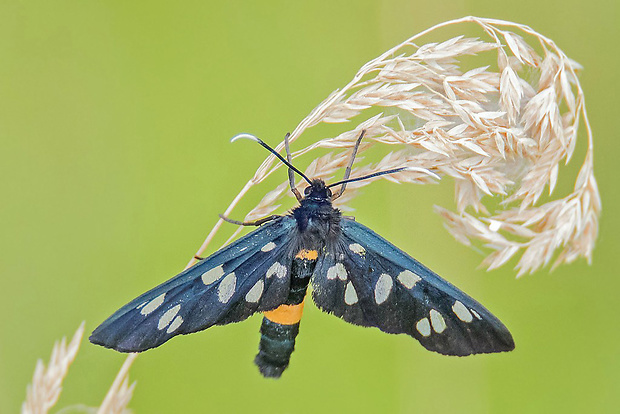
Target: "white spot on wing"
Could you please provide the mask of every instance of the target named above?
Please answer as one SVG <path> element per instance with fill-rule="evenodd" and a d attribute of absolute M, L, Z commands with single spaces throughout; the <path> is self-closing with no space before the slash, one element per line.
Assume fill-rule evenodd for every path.
<path fill-rule="evenodd" d="M 147 315 L 151 313 L 157 309 L 164 301 L 165 297 L 165 293 L 162 293 L 162 294 L 153 299 L 149 302 L 143 307 L 142 308 L 140 312 L 143 315 Z"/>
<path fill-rule="evenodd" d="M 346 285 L 345 291 L 345 295 L 344 299 L 346 304 L 348 305 L 352 305 L 358 302 L 358 297 L 354 287 L 352 283 L 350 282 Z"/>
<path fill-rule="evenodd" d="M 157 329 L 162 330 L 168 326 L 175 317 L 179 311 L 182 305 L 178 304 L 177 305 L 171 308 L 164 313 L 159 319 Z"/>
<path fill-rule="evenodd" d="M 263 292 L 264 287 L 264 283 L 262 279 L 259 279 L 256 283 L 248 292 L 245 297 L 246 302 L 256 303 L 258 302 Z"/>
<path fill-rule="evenodd" d="M 393 286 L 393 281 L 391 277 L 383 272 L 379 277 L 375 286 L 374 297 L 375 295 L 375 301 L 377 304 L 381 304 L 386 301 L 389 296 Z"/>
<path fill-rule="evenodd" d="M 203 282 L 205 285 L 209 285 L 216 281 L 222 276 L 224 275 L 223 265 L 221 265 L 204 272 L 201 277 Z"/>
<path fill-rule="evenodd" d="M 276 247 L 276 244 L 274 242 L 270 242 L 266 244 L 261 248 L 262 253 L 263 252 L 268 252 L 272 250 Z"/>
<path fill-rule="evenodd" d="M 472 309 L 470 310 L 471 312 L 476 318 L 480 320 L 482 319 L 481 316 L 474 310 Z"/>
<path fill-rule="evenodd" d="M 337 278 L 343 281 L 347 280 L 348 273 L 347 273 L 346 269 L 342 263 L 336 263 L 336 264 L 328 269 L 327 274 L 327 279 L 328 279 L 332 280 Z"/>
<path fill-rule="evenodd" d="M 460 301 L 456 301 L 452 307 L 452 309 L 455 314 L 461 321 L 469 323 L 473 320 L 472 314 L 469 311 L 466 306 L 461 303 Z"/>
<path fill-rule="evenodd" d="M 176 316 L 168 328 L 166 332 L 167 333 L 169 334 L 173 332 L 179 328 L 183 322 L 183 318 L 179 315 L 177 316 Z"/>
<path fill-rule="evenodd" d="M 349 245 L 349 249 L 353 252 L 360 255 L 364 255 L 366 251 L 364 248 L 364 247 L 357 243 L 353 243 Z"/>
<path fill-rule="evenodd" d="M 409 270 L 405 270 L 399 274 L 398 277 L 399 282 L 404 286 L 409 289 L 412 289 L 421 279 L 418 275 L 413 272 Z"/>
<path fill-rule="evenodd" d="M 431 333 L 431 327 L 428 319 L 425 317 L 418 321 L 416 325 L 416 329 L 417 329 L 419 333 L 425 337 L 428 337 Z"/>
<path fill-rule="evenodd" d="M 446 328 L 446 326 L 445 321 L 440 313 L 434 309 L 431 309 L 430 314 L 430 318 L 433 329 L 438 333 L 442 333 Z"/>
<path fill-rule="evenodd" d="M 276 262 L 267 270 L 266 275 L 266 277 L 269 278 L 273 277 L 274 275 L 278 277 L 279 278 L 283 278 L 287 275 L 287 270 L 286 266 L 283 265 L 278 262 Z"/>
<path fill-rule="evenodd" d="M 236 277 L 234 273 L 230 273 L 221 281 L 218 287 L 218 298 L 221 303 L 226 303 L 230 300 L 233 295 L 235 291 L 236 285 Z"/>

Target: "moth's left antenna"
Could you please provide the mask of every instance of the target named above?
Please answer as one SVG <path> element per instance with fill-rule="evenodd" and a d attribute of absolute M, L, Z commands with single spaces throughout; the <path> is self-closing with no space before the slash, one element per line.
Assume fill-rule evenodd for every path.
<path fill-rule="evenodd" d="M 312 185 L 312 182 L 299 170 L 267 144 L 255 136 L 251 134 L 246 133 L 242 133 L 235 136 L 231 139 L 231 143 L 239 139 L 248 139 L 254 141 L 258 143 L 274 155 L 284 164 L 290 169 L 299 175 L 308 182 L 308 184 Z M 288 140 L 288 135 L 285 139 Z M 296 192 L 292 190 L 294 193 Z"/>

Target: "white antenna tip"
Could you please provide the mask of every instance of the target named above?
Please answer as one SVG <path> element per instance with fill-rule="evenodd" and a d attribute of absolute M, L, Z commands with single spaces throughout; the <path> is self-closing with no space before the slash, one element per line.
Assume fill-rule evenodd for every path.
<path fill-rule="evenodd" d="M 405 171 L 413 171 L 423 173 L 428 175 L 439 180 L 442 178 L 434 172 L 430 170 L 425 168 L 415 167 L 406 167 Z"/>
<path fill-rule="evenodd" d="M 240 133 L 231 138 L 230 143 L 234 142 L 239 139 L 248 139 L 256 142 L 260 142 L 260 140 L 255 136 L 251 134 L 247 133 Z"/>

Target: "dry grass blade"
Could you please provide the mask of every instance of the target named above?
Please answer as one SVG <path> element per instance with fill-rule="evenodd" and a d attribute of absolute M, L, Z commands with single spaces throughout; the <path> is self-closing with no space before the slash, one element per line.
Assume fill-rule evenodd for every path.
<path fill-rule="evenodd" d="M 128 380 L 129 370 L 132 364 L 138 355 L 134 353 L 127 356 L 104 400 L 97 411 L 97 414 L 121 414 L 125 412 L 132 397 L 135 386 L 135 382 L 130 385 Z"/>
<path fill-rule="evenodd" d="M 362 66 L 349 83 L 334 92 L 311 112 L 291 133 L 289 141 L 293 143 L 308 135 L 307 130 L 322 123 L 338 123 L 344 131 L 338 135 L 307 143 L 294 153 L 294 158 L 321 149 L 331 151 L 316 157 L 306 170 L 307 175 L 322 178 L 332 177 L 342 169 L 361 130 L 367 130 L 360 153 L 376 148 L 389 152 L 378 164 L 364 163 L 363 156 L 357 160 L 352 177 L 398 167 L 415 167 L 455 179 L 457 213 L 438 208 L 451 233 L 462 242 L 481 241 L 491 250 L 484 264 L 495 269 L 522 253 L 517 266 L 520 274 L 533 271 L 555 259 L 555 265 L 582 257 L 590 258 L 597 235 L 601 204 L 593 172 L 593 138 L 586 111 L 584 95 L 576 71 L 580 69 L 552 40 L 524 25 L 500 20 L 466 17 L 437 25 L 410 38 Z M 585 126 L 586 154 L 573 192 L 544 203 L 538 202 L 548 186 L 551 195 L 558 180 L 560 163 L 569 163 L 575 149 L 580 121 Z M 423 38 L 445 27 L 472 23 L 481 30 L 479 39 L 459 36 L 439 42 L 421 43 Z M 281 167 L 270 154 L 224 213 L 228 216 L 246 193 Z M 281 205 L 283 197 L 289 193 L 285 181 L 246 214 L 248 220 L 272 213 Z M 403 172 L 382 178 L 397 182 L 425 184 L 433 181 L 426 174 Z M 340 206 L 355 196 L 356 190 L 369 182 L 353 183 L 338 201 Z M 502 209 L 491 211 L 484 205 L 488 198 L 503 195 Z M 202 255 L 221 225 L 220 219 L 197 254 Z M 283 150 L 283 142 L 276 149 Z"/>
<path fill-rule="evenodd" d="M 32 383 L 28 385 L 26 399 L 22 405 L 21 414 L 42 414 L 46 413 L 55 405 L 59 398 L 62 390 L 62 383 L 66 375 L 71 364 L 74 360 L 77 354 L 84 331 L 84 322 L 82 322 L 68 345 L 64 336 L 61 341 L 55 343 L 48 366 L 46 367 L 42 360 L 38 360 L 33 377 Z"/>

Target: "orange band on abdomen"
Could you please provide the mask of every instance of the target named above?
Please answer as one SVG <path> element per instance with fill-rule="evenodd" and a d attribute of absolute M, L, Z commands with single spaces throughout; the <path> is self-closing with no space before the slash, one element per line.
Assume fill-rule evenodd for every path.
<path fill-rule="evenodd" d="M 313 261 L 318 259 L 318 252 L 317 250 L 313 250 L 301 249 L 294 258 L 309 260 Z"/>
<path fill-rule="evenodd" d="M 283 325 L 294 325 L 298 323 L 301 319 L 302 314 L 305 301 L 297 305 L 288 305 L 284 304 L 280 306 L 274 310 L 264 312 L 264 316 L 271 321 Z"/>

